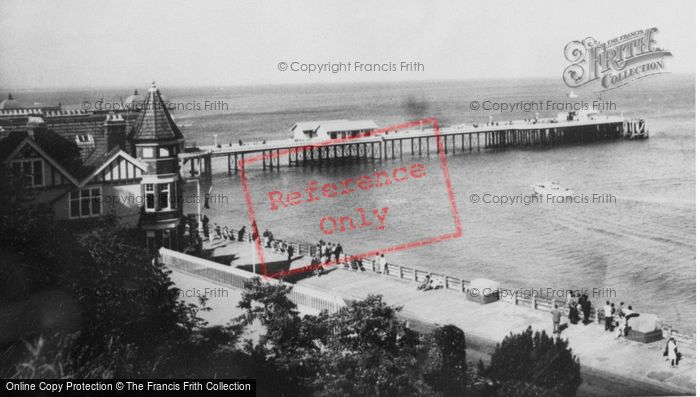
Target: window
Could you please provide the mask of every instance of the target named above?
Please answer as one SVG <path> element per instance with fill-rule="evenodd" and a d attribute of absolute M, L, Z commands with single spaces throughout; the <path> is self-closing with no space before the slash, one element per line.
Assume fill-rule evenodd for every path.
<path fill-rule="evenodd" d="M 155 211 L 155 197 L 154 184 L 145 184 L 144 188 L 145 192 L 146 205 L 145 206 L 146 211 Z"/>
<path fill-rule="evenodd" d="M 171 156 L 170 148 L 166 147 L 163 147 L 159 148 L 159 156 L 160 158 L 169 157 Z"/>
<path fill-rule="evenodd" d="M 146 212 L 165 211 L 177 208 L 177 204 L 173 199 L 175 196 L 175 187 L 168 183 L 164 184 L 144 184 L 145 206 Z"/>
<path fill-rule="evenodd" d="M 170 209 L 170 202 L 171 197 L 170 192 L 170 184 L 158 184 L 159 202 L 159 209 L 166 210 Z"/>
<path fill-rule="evenodd" d="M 141 157 L 144 158 L 154 158 L 154 149 L 152 148 L 142 148 L 141 151 Z"/>
<path fill-rule="evenodd" d="M 91 188 L 86 188 L 70 192 L 69 205 L 69 214 L 71 218 L 86 218 L 95 217 L 101 215 L 101 211 L 102 207 L 101 203 L 102 199 L 101 192 L 101 187 L 95 187 Z"/>
<path fill-rule="evenodd" d="M 37 187 L 44 186 L 44 180 L 43 161 L 39 159 L 27 159 L 23 160 L 17 160 L 12 162 L 12 166 L 14 174 L 23 175 L 26 177 L 26 185 L 32 187 Z"/>

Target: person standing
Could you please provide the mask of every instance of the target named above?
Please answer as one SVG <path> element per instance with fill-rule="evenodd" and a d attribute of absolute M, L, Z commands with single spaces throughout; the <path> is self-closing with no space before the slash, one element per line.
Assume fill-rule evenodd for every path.
<path fill-rule="evenodd" d="M 619 307 L 618 313 L 618 317 L 621 321 L 622 320 L 625 318 L 625 311 L 624 302 L 620 302 Z"/>
<path fill-rule="evenodd" d="M 290 243 L 287 247 L 287 249 L 288 261 L 292 262 L 291 261 L 292 258 L 294 253 L 294 249 L 292 245 Z"/>
<path fill-rule="evenodd" d="M 577 299 L 572 299 L 569 305 L 569 322 L 573 325 L 578 323 L 579 319 L 579 315 L 577 307 Z"/>
<path fill-rule="evenodd" d="M 241 242 L 243 241 L 243 238 L 246 231 L 246 227 L 244 225 L 238 232 L 238 241 Z"/>
<path fill-rule="evenodd" d="M 586 325 L 589 323 L 589 319 L 591 307 L 591 303 L 586 294 L 582 294 L 582 301 L 581 305 L 583 314 L 583 324 Z"/>
<path fill-rule="evenodd" d="M 678 361 L 678 357 L 677 344 L 674 338 L 672 337 L 668 340 L 667 346 L 668 352 L 668 356 L 671 362 L 671 367 L 673 368 L 677 368 Z"/>
<path fill-rule="evenodd" d="M 611 306 L 609 301 L 606 301 L 604 308 L 605 327 L 605 331 L 608 331 L 612 329 L 612 306 Z"/>
<path fill-rule="evenodd" d="M 381 274 L 380 261 L 380 254 L 378 251 L 375 257 L 372 261 L 372 270 L 375 272 L 380 272 Z"/>
<path fill-rule="evenodd" d="M 612 321 L 614 318 L 617 312 L 614 302 L 610 304 L 611 308 L 611 323 L 610 330 L 611 332 L 614 331 L 614 326 L 612 325 Z"/>
<path fill-rule="evenodd" d="M 553 334 L 560 334 L 560 329 L 561 313 L 556 303 L 555 303 L 552 311 L 551 312 L 552 316 L 553 328 Z"/>
<path fill-rule="evenodd" d="M 382 274 L 389 274 L 389 270 L 388 268 L 386 259 L 383 253 L 381 255 L 380 253 L 379 264 L 380 270 Z"/>
<path fill-rule="evenodd" d="M 339 243 L 337 244 L 336 244 L 334 252 L 336 264 L 337 263 L 339 262 L 340 255 L 343 254 L 343 250 L 341 244 Z"/>
<path fill-rule="evenodd" d="M 327 263 L 331 262 L 333 251 L 334 246 L 333 245 L 329 243 L 326 247 L 326 261 Z"/>

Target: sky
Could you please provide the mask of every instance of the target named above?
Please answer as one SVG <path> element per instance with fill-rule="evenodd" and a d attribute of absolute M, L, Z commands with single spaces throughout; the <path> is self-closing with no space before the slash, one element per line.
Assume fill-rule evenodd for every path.
<path fill-rule="evenodd" d="M 77 0 L 1 0 L 0 5 L 0 90 L 15 88 L 145 86 L 153 80 L 164 86 L 221 86 L 263 84 L 343 83 L 361 81 L 393 81 L 501 78 L 560 78 L 567 64 L 562 49 L 570 41 L 591 37 L 604 41 L 635 30 L 658 27 L 657 44 L 673 53 L 665 68 L 672 73 L 695 73 L 695 1 L 589 1 L 555 0 L 511 1 L 491 0 L 466 2 L 403 0 L 397 1 L 357 0 L 344 2 L 323 0 L 280 1 L 169 1 L 151 0 L 98 2 Z M 422 63 L 422 71 L 315 73 L 289 70 L 293 65 L 339 63 L 395 64 L 398 68 L 401 61 Z M 280 62 L 287 62 L 287 70 L 279 71 Z"/>

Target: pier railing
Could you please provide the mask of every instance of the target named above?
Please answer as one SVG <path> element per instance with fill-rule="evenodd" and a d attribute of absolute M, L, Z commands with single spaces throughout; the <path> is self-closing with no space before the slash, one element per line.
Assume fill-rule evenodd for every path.
<path fill-rule="evenodd" d="M 244 281 L 259 277 L 252 273 L 204 259 L 163 248 L 161 248 L 160 253 L 162 261 L 166 266 L 234 288 L 244 289 Z M 289 296 L 290 300 L 296 304 L 320 311 L 325 310 L 336 312 L 346 305 L 343 299 L 335 295 L 302 286 L 264 278 L 263 282 L 274 283 L 282 283 L 292 287 Z"/>

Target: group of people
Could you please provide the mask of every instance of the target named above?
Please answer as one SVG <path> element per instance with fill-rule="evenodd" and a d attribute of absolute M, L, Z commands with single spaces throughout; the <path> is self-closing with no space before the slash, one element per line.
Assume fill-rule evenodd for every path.
<path fill-rule="evenodd" d="M 373 271 L 378 272 L 382 274 L 389 274 L 389 269 L 387 263 L 386 257 L 383 253 L 377 252 L 376 256 L 372 262 L 373 267 Z"/>
<path fill-rule="evenodd" d="M 589 319 L 592 306 L 587 294 L 575 293 L 572 291 L 568 291 L 566 304 L 569 310 L 568 315 L 569 323 L 573 325 L 578 324 L 579 320 L 586 326 L 590 321 Z M 561 317 L 562 313 L 558 307 L 559 306 L 555 303 L 551 311 L 553 326 L 553 334 L 561 334 Z"/>
<path fill-rule="evenodd" d="M 343 265 L 344 269 L 351 269 L 354 271 L 365 271 L 364 265 L 362 260 L 360 258 L 354 257 L 351 258 L 350 256 L 346 254 L 344 258 Z"/>
<path fill-rule="evenodd" d="M 573 291 L 569 291 L 567 303 L 569 310 L 569 322 L 572 324 L 578 324 L 578 322 L 582 320 L 583 324 L 586 325 L 590 322 L 589 319 L 592 305 L 586 294 L 581 294 L 580 292 L 574 293 Z"/>
<path fill-rule="evenodd" d="M 431 276 L 430 274 L 427 274 L 417 288 L 417 290 L 423 291 L 427 291 L 435 289 L 442 288 L 442 285 L 438 284 Z"/>
<path fill-rule="evenodd" d="M 244 226 L 236 231 L 234 228 L 230 228 L 227 226 L 222 227 L 215 222 L 213 228 L 210 230 L 207 225 L 204 225 L 204 235 L 205 239 L 216 240 L 224 240 L 239 241 L 243 241 L 245 236 L 246 231 L 246 227 Z"/>
<path fill-rule="evenodd" d="M 670 361 L 671 368 L 678 368 L 678 363 L 680 359 L 680 354 L 678 350 L 678 345 L 674 337 L 669 337 L 666 343 L 665 348 L 663 355 L 665 356 L 667 361 Z"/>
<path fill-rule="evenodd" d="M 603 309 L 605 321 L 605 331 L 614 332 L 617 338 L 625 337 L 629 329 L 628 321 L 632 318 L 640 315 L 633 310 L 631 304 L 624 308 L 624 302 L 620 302 L 619 309 L 616 309 L 615 304 L 607 300 Z M 586 294 L 574 293 L 570 291 L 567 298 L 568 314 L 569 323 L 573 325 L 582 320 L 583 324 L 586 325 L 590 322 L 589 318 L 592 306 Z M 551 311 L 553 326 L 553 333 L 558 334 L 561 332 L 561 312 L 556 303 Z"/>
<path fill-rule="evenodd" d="M 340 263 L 340 257 L 344 252 L 341 243 L 332 243 L 319 240 L 318 244 L 315 246 L 315 250 L 311 253 L 312 257 L 311 262 L 311 266 L 315 275 L 319 276 L 323 274 L 324 267 L 333 261 L 337 264 Z M 345 255 L 345 260 L 347 260 L 349 256 Z M 347 266 L 346 262 L 345 266 Z"/>
<path fill-rule="evenodd" d="M 389 269 L 385 255 L 381 252 L 377 252 L 375 257 L 372 260 L 372 271 L 382 274 L 389 274 Z M 362 259 L 345 255 L 343 262 L 343 267 L 346 269 L 351 269 L 357 271 L 365 271 L 364 265 Z M 339 255 L 336 255 L 336 262 L 338 261 Z M 340 253 L 342 253 L 342 246 L 340 249 Z"/>
<path fill-rule="evenodd" d="M 607 331 L 614 332 L 616 337 L 618 338 L 626 336 L 629 329 L 628 321 L 631 318 L 639 316 L 639 313 L 635 312 L 630 304 L 626 309 L 624 306 L 624 302 L 620 302 L 619 308 L 616 308 L 614 303 L 607 301 L 603 308 L 605 323 L 605 330 Z"/>
<path fill-rule="evenodd" d="M 334 260 L 336 264 L 340 262 L 340 257 L 344 252 L 341 243 L 331 243 L 320 240 L 316 245 L 313 257 L 317 259 L 319 263 L 323 262 L 323 263 L 327 264 Z"/>

